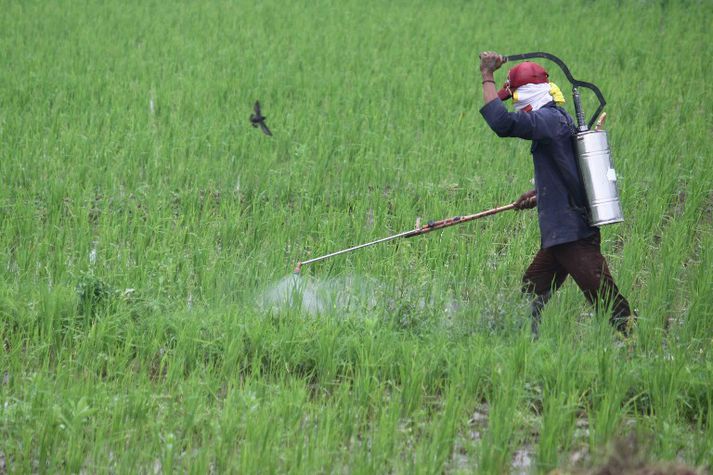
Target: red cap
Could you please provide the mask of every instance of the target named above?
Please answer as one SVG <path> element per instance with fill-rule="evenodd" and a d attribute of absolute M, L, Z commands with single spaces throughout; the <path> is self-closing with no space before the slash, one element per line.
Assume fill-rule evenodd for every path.
<path fill-rule="evenodd" d="M 508 100 L 512 95 L 511 91 L 515 90 L 521 86 L 527 84 L 540 84 L 548 82 L 548 74 L 544 68 L 538 64 L 530 62 L 523 62 L 512 68 L 508 74 L 508 80 L 506 84 L 502 89 L 498 91 L 498 97 L 502 100 Z"/>
<path fill-rule="evenodd" d="M 511 69 L 508 74 L 508 79 L 510 83 L 510 89 L 515 90 L 521 86 L 527 84 L 539 84 L 548 82 L 548 74 L 544 68 L 538 64 L 530 62 L 523 62 Z"/>
<path fill-rule="evenodd" d="M 512 95 L 510 91 L 508 82 L 506 81 L 502 88 L 496 92 L 501 101 L 504 101 L 509 99 L 513 96 Z"/>

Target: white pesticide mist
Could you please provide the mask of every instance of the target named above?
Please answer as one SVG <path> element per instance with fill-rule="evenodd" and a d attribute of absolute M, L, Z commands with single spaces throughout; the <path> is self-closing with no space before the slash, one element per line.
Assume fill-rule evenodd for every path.
<path fill-rule="evenodd" d="M 329 314 L 347 315 L 357 313 L 361 315 L 371 314 L 375 311 L 384 311 L 396 315 L 405 315 L 428 311 L 435 312 L 445 318 L 444 322 L 452 318 L 467 306 L 465 302 L 457 299 L 450 293 L 443 293 L 419 287 L 390 287 L 373 278 L 354 275 L 321 279 L 305 275 L 293 274 L 282 279 L 264 289 L 258 297 L 258 304 L 262 311 L 275 312 L 294 310 L 310 315 Z"/>
<path fill-rule="evenodd" d="M 340 317 L 362 317 L 369 318 L 384 316 L 405 327 L 423 324 L 438 324 L 455 331 L 471 332 L 480 330 L 487 333 L 517 331 L 525 320 L 519 317 L 529 314 L 529 304 L 526 309 L 517 289 L 512 292 L 490 292 L 484 288 L 475 300 L 459 294 L 458 288 L 444 288 L 426 280 L 419 282 L 402 282 L 386 284 L 374 278 L 353 274 L 339 277 L 319 278 L 307 275 L 292 274 L 264 288 L 256 298 L 259 309 L 269 313 L 281 313 L 287 311 L 295 311 L 308 316 L 326 315 Z"/>
<path fill-rule="evenodd" d="M 381 284 L 373 280 L 349 276 L 327 279 L 318 279 L 311 277 L 294 274 L 280 280 L 266 289 L 259 298 L 259 303 L 262 309 L 270 311 L 279 311 L 289 309 L 300 310 L 308 314 L 313 315 L 336 311 L 346 313 L 358 310 L 371 310 L 377 305 L 377 297 Z"/>

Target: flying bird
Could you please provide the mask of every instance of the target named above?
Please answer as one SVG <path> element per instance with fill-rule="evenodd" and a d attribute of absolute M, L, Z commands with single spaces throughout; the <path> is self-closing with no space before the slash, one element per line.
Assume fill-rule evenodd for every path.
<path fill-rule="evenodd" d="M 254 107 L 254 114 L 250 115 L 250 120 L 253 127 L 257 128 L 259 126 L 263 133 L 268 136 L 272 136 L 271 132 L 265 123 L 266 117 L 261 114 L 260 106 L 259 101 L 256 101 Z"/>

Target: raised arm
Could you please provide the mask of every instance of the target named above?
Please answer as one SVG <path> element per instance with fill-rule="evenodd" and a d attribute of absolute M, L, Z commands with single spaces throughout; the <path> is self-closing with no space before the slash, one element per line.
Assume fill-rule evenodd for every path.
<path fill-rule="evenodd" d="M 482 81 L 483 99 L 485 105 L 497 98 L 497 91 L 494 79 L 494 71 L 500 68 L 506 61 L 504 57 L 494 52 L 484 52 L 479 54 L 480 60 L 480 69 L 482 77 Z"/>
<path fill-rule="evenodd" d="M 500 68 L 506 61 L 505 57 L 495 52 L 484 52 L 479 54 L 484 106 L 480 109 L 481 113 L 492 130 L 500 137 L 516 137 L 531 140 L 544 140 L 549 139 L 559 134 L 569 132 L 561 127 L 559 112 L 554 111 L 528 112 L 509 112 L 498 97 L 494 76 L 494 71 Z"/>

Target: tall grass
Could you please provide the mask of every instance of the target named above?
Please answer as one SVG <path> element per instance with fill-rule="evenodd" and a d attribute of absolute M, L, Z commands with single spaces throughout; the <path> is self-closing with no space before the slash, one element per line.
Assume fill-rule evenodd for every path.
<path fill-rule="evenodd" d="M 713 13 L 709 2 L 554 2 L 543 8 L 539 3 L 397 2 L 83 2 L 0 2 L 0 177 L 0 341 L 0 466 L 11 472 L 467 472 L 509 472 L 518 453 L 528 452 L 534 473 L 573 465 L 586 468 L 606 458 L 607 445 L 632 432 L 648 444 L 651 459 L 679 461 L 708 470 L 712 464 L 713 207 L 708 30 Z M 481 102 L 476 57 L 481 49 L 512 53 L 547 50 L 564 59 L 576 77 L 596 83 L 607 97 L 608 125 L 627 221 L 603 230 L 603 248 L 618 284 L 640 315 L 634 337 L 621 345 L 602 315 L 592 314 L 575 285 L 568 283 L 546 307 L 540 340 L 530 341 L 527 303 L 519 296 L 519 277 L 539 245 L 535 213 L 507 213 L 424 237 L 365 249 L 302 270 L 331 292 L 344 282 L 367 281 L 354 306 L 331 305 L 315 315 L 298 306 L 261 306 L 262 297 L 300 260 L 411 228 L 415 221 L 468 213 L 509 202 L 531 186 L 532 167 L 526 143 L 495 138 L 478 113 Z M 275 137 L 262 136 L 247 120 L 258 98 Z M 552 78 L 566 91 L 566 78 L 548 63 Z M 594 99 L 585 95 L 585 111 L 594 111 Z"/>

